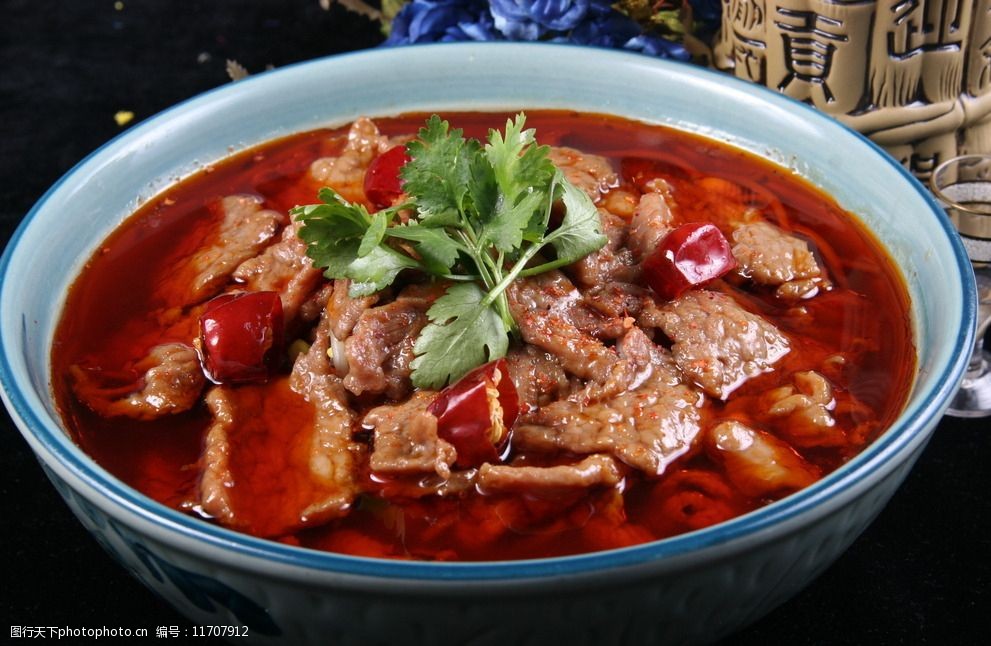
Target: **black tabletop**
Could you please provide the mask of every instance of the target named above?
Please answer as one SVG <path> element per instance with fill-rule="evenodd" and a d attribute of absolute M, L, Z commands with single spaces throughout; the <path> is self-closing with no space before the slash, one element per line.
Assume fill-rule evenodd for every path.
<path fill-rule="evenodd" d="M 195 94 L 227 82 L 225 59 L 235 59 L 250 71 L 376 45 L 381 39 L 376 25 L 335 5 L 326 12 L 316 0 L 257 0 L 253 2 L 112 0 L 53 3 L 22 0 L 0 0 L 0 240 L 4 245 L 23 216 L 48 187 L 80 159 L 127 127 Z M 727 642 L 737 644 L 837 644 L 964 643 L 983 642 L 991 630 L 991 506 L 991 421 L 944 418 L 908 479 L 874 523 L 841 558 L 805 591 Z M 70 514 L 44 476 L 6 411 L 0 417 L 0 499 L 2 506 L 0 607 L 9 626 L 130 627 L 187 626 L 191 625 L 109 559 Z M 135 114 L 132 123 L 120 127 L 113 117 L 122 110 Z M 6 642 L 6 626 L 0 625 L 0 642 Z"/>

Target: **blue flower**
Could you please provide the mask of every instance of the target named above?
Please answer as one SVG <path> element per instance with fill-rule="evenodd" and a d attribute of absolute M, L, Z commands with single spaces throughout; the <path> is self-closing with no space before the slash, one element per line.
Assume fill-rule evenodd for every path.
<path fill-rule="evenodd" d="M 390 34 L 383 45 L 401 45 L 425 42 L 441 42 L 463 40 L 487 40 L 494 39 L 490 15 L 487 25 L 484 17 L 488 15 L 488 3 L 484 0 L 414 0 L 405 5 L 394 18 Z"/>
<path fill-rule="evenodd" d="M 576 44 L 625 49 L 661 58 L 669 58 L 686 61 L 691 60 L 691 55 L 683 45 L 657 36 L 644 34 L 639 24 L 625 15 L 612 9 L 608 3 L 593 2 L 586 20 L 573 29 L 567 38 L 561 39 L 560 42 L 570 42 Z"/>
<path fill-rule="evenodd" d="M 490 0 L 489 4 L 496 28 L 511 40 L 536 40 L 549 31 L 568 31 L 578 26 L 588 11 L 590 5 L 598 0 Z"/>
<path fill-rule="evenodd" d="M 645 33 L 634 20 L 613 9 L 609 0 L 412 0 L 403 6 L 393 20 L 391 32 L 384 45 L 388 46 L 427 42 L 440 42 L 474 40 L 538 40 L 625 49 L 659 57 L 690 60 L 690 55 L 682 45 Z M 699 3 L 716 2 L 720 0 L 691 0 Z"/>
<path fill-rule="evenodd" d="M 499 40 L 499 34 L 495 28 L 491 14 L 487 12 L 483 12 L 473 21 L 461 21 L 455 26 L 448 29 L 443 40 L 448 41 L 462 41 L 471 40 L 476 41 Z"/>

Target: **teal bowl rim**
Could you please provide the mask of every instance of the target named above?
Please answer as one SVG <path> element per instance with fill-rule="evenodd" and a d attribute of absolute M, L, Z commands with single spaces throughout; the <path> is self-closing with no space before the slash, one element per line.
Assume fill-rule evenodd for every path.
<path fill-rule="evenodd" d="M 598 574 L 673 558 L 751 538 L 839 500 L 850 490 L 878 479 L 898 466 L 920 443 L 924 442 L 944 411 L 963 374 L 973 342 L 977 308 L 976 291 L 971 264 L 955 230 L 937 202 L 914 177 L 873 141 L 805 104 L 765 88 L 706 68 L 629 53 L 549 43 L 454 43 L 434 45 L 416 45 L 416 49 L 510 47 L 523 49 L 570 48 L 572 56 L 602 55 L 680 70 L 679 74 L 698 75 L 763 101 L 775 102 L 813 120 L 846 130 L 878 153 L 879 158 L 895 168 L 931 208 L 953 248 L 956 268 L 961 276 L 963 320 L 955 342 L 954 358 L 934 379 L 935 386 L 911 419 L 903 418 L 848 463 L 807 488 L 770 505 L 712 527 L 632 547 L 568 556 L 527 560 L 471 562 L 420 562 L 357 557 L 295 547 L 246 535 L 198 520 L 158 503 L 116 479 L 85 455 L 58 426 L 47 423 L 26 401 L 21 389 L 32 390 L 28 377 L 15 374 L 7 355 L 16 345 L 0 338 L 0 380 L 5 400 L 24 434 L 33 436 L 50 456 L 110 503 L 168 533 L 240 556 L 316 571 L 380 579 L 454 583 L 514 581 Z M 204 102 L 218 94 L 231 94 L 285 70 L 362 57 L 389 57 L 402 50 L 377 49 L 346 53 L 297 63 L 207 91 L 168 108 L 109 141 L 85 157 L 48 189 L 21 221 L 0 258 L 0 289 L 24 231 L 60 186 L 108 147 L 138 137 L 166 122 L 176 110 L 191 103 Z"/>

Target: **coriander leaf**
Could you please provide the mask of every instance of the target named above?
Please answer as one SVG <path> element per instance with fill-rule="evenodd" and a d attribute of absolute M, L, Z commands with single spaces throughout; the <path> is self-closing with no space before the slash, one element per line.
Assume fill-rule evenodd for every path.
<path fill-rule="evenodd" d="M 596 208 L 587 194 L 569 182 L 560 171 L 556 171 L 554 179 L 555 186 L 561 190 L 561 198 L 565 208 L 565 213 L 560 226 L 545 237 L 545 244 L 550 243 L 556 251 L 559 263 L 570 263 L 576 261 L 606 245 L 607 239 L 602 232 L 601 220 Z"/>
<path fill-rule="evenodd" d="M 416 206 L 420 221 L 434 225 L 453 225 L 458 223 L 464 208 L 464 198 L 468 191 L 469 179 L 469 158 L 479 150 L 477 142 L 471 145 L 464 140 L 461 129 L 449 130 L 449 123 L 440 119 L 437 115 L 433 115 L 419 132 L 419 138 L 406 145 L 411 160 L 401 168 L 404 192 L 416 197 Z"/>
<path fill-rule="evenodd" d="M 302 223 L 297 236 L 307 244 L 306 254 L 313 260 L 314 266 L 324 268 L 324 275 L 330 278 L 349 278 L 352 282 L 348 293 L 353 297 L 364 296 L 380 290 L 392 283 L 396 276 L 402 269 L 420 267 L 420 262 L 382 244 L 385 233 L 395 213 L 395 209 L 384 209 L 372 217 L 362 205 L 350 203 L 330 188 L 323 188 L 318 194 L 323 204 L 300 206 L 291 210 L 292 216 Z"/>
<path fill-rule="evenodd" d="M 336 199 L 338 194 L 330 192 L 335 196 L 325 203 L 295 207 L 290 212 L 294 220 L 301 220 L 304 224 L 303 230 L 311 224 L 318 221 L 326 223 L 334 228 L 334 237 L 341 238 L 359 237 L 363 235 L 371 222 L 371 217 L 362 205 L 355 205 Z M 321 198 L 323 198 L 327 189 L 321 189 Z"/>
<path fill-rule="evenodd" d="M 346 199 L 335 190 L 329 187 L 325 186 L 318 189 L 318 199 L 327 204 L 332 204 L 339 203 L 349 205 Z"/>
<path fill-rule="evenodd" d="M 362 238 L 358 251 L 358 256 L 361 257 L 367 256 L 373 249 L 381 244 L 388 225 L 391 221 L 392 212 L 388 210 L 384 210 L 375 214 L 371 219 L 371 223 Z"/>
<path fill-rule="evenodd" d="M 483 239 L 487 242 L 491 242 L 500 252 L 509 253 L 519 248 L 524 238 L 524 234 L 528 228 L 536 213 L 543 212 L 543 208 L 549 200 L 546 192 L 538 189 L 524 194 L 515 205 L 509 205 L 507 201 L 501 201 L 494 217 L 483 226 L 482 232 Z"/>
<path fill-rule="evenodd" d="M 500 136 L 497 131 L 490 131 L 488 143 L 485 147 L 485 153 L 493 167 L 498 184 L 509 195 L 518 195 L 533 186 L 547 186 L 552 178 L 555 168 L 548 158 L 549 147 L 536 144 L 535 129 L 523 130 L 526 118 L 525 113 L 519 113 L 514 121 L 507 120 L 505 136 Z"/>
<path fill-rule="evenodd" d="M 441 228 L 428 227 L 412 223 L 407 225 L 390 227 L 385 231 L 386 235 L 415 242 L 415 248 L 429 269 L 436 274 L 446 274 L 457 261 L 461 245 L 455 241 Z"/>
<path fill-rule="evenodd" d="M 414 346 L 416 357 L 411 364 L 413 371 L 411 375 L 413 384 L 419 388 L 438 389 L 456 380 L 472 369 L 491 360 L 504 356 L 508 349 L 507 331 L 498 313 L 490 306 L 483 304 L 487 294 L 477 283 L 459 283 L 448 288 L 445 294 L 437 299 L 427 312 L 431 322 L 422 331 Z"/>
<path fill-rule="evenodd" d="M 325 268 L 325 275 L 330 278 L 341 278 L 346 276 L 347 267 L 358 257 L 359 239 L 355 236 L 339 236 L 341 228 L 332 218 L 317 218 L 307 219 L 303 218 L 304 224 L 297 233 L 298 237 L 308 244 L 306 252 L 313 262 L 314 267 Z"/>
<path fill-rule="evenodd" d="M 392 284 L 397 274 L 404 269 L 419 267 L 419 263 L 415 260 L 383 245 L 375 246 L 366 256 L 356 257 L 348 266 L 343 277 L 351 278 L 352 282 L 349 289 L 349 296 L 356 298 L 372 294 Z"/>
<path fill-rule="evenodd" d="M 485 148 L 485 155 L 492 167 L 499 195 L 493 210 L 481 213 L 486 225 L 483 235 L 484 239 L 491 242 L 500 252 L 509 253 L 519 248 L 533 221 L 542 221 L 555 168 L 547 156 L 548 147 L 535 145 L 534 129 L 524 130 L 525 115 L 521 113 L 514 120 L 507 120 L 505 136 L 494 130 L 489 132 L 489 142 Z M 543 234 L 544 226 L 539 233 Z"/>
<path fill-rule="evenodd" d="M 428 310 L 429 322 L 414 345 L 413 382 L 419 387 L 439 388 L 478 365 L 506 354 L 509 334 L 519 331 L 510 311 L 505 291 L 518 277 L 533 275 L 573 262 L 606 244 L 597 210 L 585 193 L 570 184 L 550 161 L 547 147 L 537 146 L 534 131 L 525 129 L 525 114 L 508 121 L 504 135 L 492 130 L 484 147 L 476 139 L 465 140 L 461 132 L 434 115 L 419 132 L 419 139 L 406 145 L 412 160 L 401 168 L 407 202 L 370 216 L 364 206 L 351 204 L 329 188 L 319 192 L 322 204 L 298 207 L 291 212 L 301 224 L 299 234 L 316 266 L 325 267 L 327 277 L 351 279 L 349 295 L 360 298 L 389 286 L 403 269 L 415 268 L 458 281 Z M 565 210 L 560 226 L 548 232 L 551 209 L 559 198 Z M 527 266 L 550 245 L 556 250 L 556 258 L 538 266 Z M 393 225 L 393 218 L 403 210 L 417 213 L 408 224 Z M 400 245 L 385 238 L 408 241 Z"/>
<path fill-rule="evenodd" d="M 331 278 L 339 278 L 346 277 L 347 267 L 358 257 L 360 241 L 369 228 L 371 218 L 363 206 L 350 204 L 331 189 L 324 188 L 319 191 L 319 197 L 324 203 L 296 207 L 290 210 L 292 218 L 302 223 L 297 235 L 302 240 L 307 243 L 307 254 L 313 261 L 314 266 L 326 269 L 325 275 Z"/>
<path fill-rule="evenodd" d="M 485 220 L 487 216 L 495 212 L 500 195 L 493 168 L 485 155 L 480 153 L 469 156 L 469 173 L 470 179 L 468 196 L 470 200 L 472 219 L 477 222 Z"/>
<path fill-rule="evenodd" d="M 324 268 L 324 275 L 329 278 L 344 278 L 348 276 L 348 270 L 351 265 L 358 257 L 358 250 L 359 244 L 357 240 L 328 240 L 317 245 L 310 245 L 307 250 L 307 254 L 313 261 L 313 267 Z"/>
<path fill-rule="evenodd" d="M 523 239 L 529 242 L 540 243 L 546 234 L 554 204 L 554 199 L 548 199 L 544 204 L 542 212 L 535 213 L 533 217 L 528 224 L 522 235 Z"/>

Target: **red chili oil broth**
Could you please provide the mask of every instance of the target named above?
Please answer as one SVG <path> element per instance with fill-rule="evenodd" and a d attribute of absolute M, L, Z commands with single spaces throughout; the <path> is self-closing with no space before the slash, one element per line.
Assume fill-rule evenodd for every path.
<path fill-rule="evenodd" d="M 628 185 L 660 175 L 673 185 L 680 213 L 705 220 L 706 210 L 722 208 L 720 188 L 743 187 L 749 200 L 777 224 L 810 240 L 836 288 L 800 303 L 782 303 L 769 291 L 728 280 L 717 285 L 774 323 L 792 338 L 792 349 L 771 373 L 749 380 L 725 402 L 707 400 L 703 421 L 731 417 L 747 423 L 764 392 L 788 382 L 793 372 L 817 368 L 840 349 L 856 358 L 826 374 L 834 389 L 836 421 L 846 430 L 842 445 L 799 451 L 825 475 L 852 457 L 894 421 L 906 401 L 916 366 L 907 293 L 897 269 L 871 234 L 829 198 L 783 169 L 742 151 L 691 134 L 607 116 L 555 111 L 529 112 L 527 126 L 536 127 L 539 143 L 568 146 L 609 157 Z M 315 131 L 284 138 L 235 155 L 183 181 L 146 203 L 102 244 L 70 289 L 52 350 L 53 391 L 68 429 L 76 442 L 112 474 L 159 502 L 194 513 L 200 450 L 211 417 L 202 403 L 191 411 L 150 422 L 97 416 L 73 397 L 68 378 L 70 366 L 115 370 L 132 365 L 152 345 L 172 340 L 188 342 L 196 333 L 177 316 L 178 292 L 187 286 L 176 267 L 211 235 L 218 198 L 239 192 L 263 196 L 266 207 L 284 213 L 294 205 L 315 202 L 318 186 L 305 175 L 312 160 L 339 152 L 347 129 Z M 362 474 L 372 491 L 360 496 L 348 516 L 277 540 L 329 551 L 390 558 L 441 560 L 498 560 L 557 556 L 626 546 L 700 528 L 765 505 L 770 499 L 753 499 L 733 490 L 721 468 L 698 449 L 671 464 L 662 477 L 650 480 L 632 472 L 620 489 L 586 491 L 543 497 L 471 494 L 463 497 L 386 497 L 391 485 Z M 502 128 L 509 114 L 455 113 L 443 115 L 468 136 L 484 138 L 489 128 Z M 427 115 L 412 114 L 375 121 L 385 134 L 415 133 Z M 575 456 L 523 455 L 527 464 L 564 463 Z M 121 370 L 122 385 L 138 379 L 138 368 Z M 299 426 L 301 415 L 287 415 L 280 423 Z M 265 462 L 264 447 L 250 458 Z M 788 431 L 763 425 L 771 433 Z"/>

